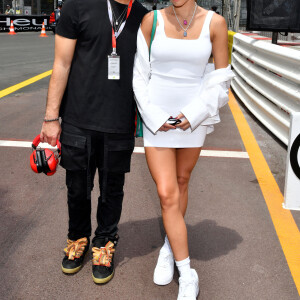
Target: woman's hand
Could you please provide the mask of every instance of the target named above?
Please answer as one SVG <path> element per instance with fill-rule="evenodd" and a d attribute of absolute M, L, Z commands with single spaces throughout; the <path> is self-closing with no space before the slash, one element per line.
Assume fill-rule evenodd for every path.
<path fill-rule="evenodd" d="M 185 131 L 186 130 L 191 126 L 189 122 L 181 112 L 176 118 L 179 119 L 183 119 L 182 122 L 176 125 L 176 128 L 179 128 Z"/>
<path fill-rule="evenodd" d="M 165 131 L 165 132 L 171 129 L 176 129 L 176 127 L 167 123 L 164 123 L 159 129 L 159 131 Z"/>

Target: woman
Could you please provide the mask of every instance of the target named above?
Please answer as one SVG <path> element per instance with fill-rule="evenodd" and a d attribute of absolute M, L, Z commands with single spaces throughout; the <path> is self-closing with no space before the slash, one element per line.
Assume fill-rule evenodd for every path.
<path fill-rule="evenodd" d="M 187 238 L 187 231 L 184 219 L 188 201 L 188 185 L 191 174 L 200 154 L 206 135 L 213 131 L 213 124 L 220 122 L 218 111 L 228 100 L 228 88 L 233 74 L 228 65 L 227 34 L 227 27 L 224 18 L 200 7 L 192 0 L 172 0 L 173 5 L 157 12 L 157 23 L 155 35 L 151 48 L 150 59 L 149 63 L 149 49 L 154 16 L 153 12 L 148 13 L 143 20 L 137 37 L 137 51 L 134 68 L 133 85 L 138 107 L 144 123 L 144 142 L 146 157 L 149 169 L 156 184 L 161 204 L 163 222 L 166 233 L 165 243 L 161 249 L 154 273 L 154 282 L 159 285 L 166 285 L 172 281 L 174 270 L 174 259 L 180 275 L 178 299 L 196 299 L 199 291 L 197 274 L 195 270 L 190 268 L 190 263 Z M 213 53 L 215 67 L 207 62 Z M 172 115 L 176 120 L 168 120 Z"/>

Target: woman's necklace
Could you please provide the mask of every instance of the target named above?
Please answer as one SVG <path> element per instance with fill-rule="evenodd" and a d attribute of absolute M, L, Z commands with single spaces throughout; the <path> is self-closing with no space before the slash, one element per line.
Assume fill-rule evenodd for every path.
<path fill-rule="evenodd" d="M 177 16 L 176 12 L 174 8 L 174 4 L 173 7 L 172 5 L 173 11 L 178 22 L 178 23 L 184 32 L 183 35 L 185 37 L 187 37 L 187 31 L 191 24 L 196 12 L 197 8 L 197 4 L 195 2 L 195 7 L 192 18 L 191 19 L 187 27 L 185 28 L 182 26 Z M 187 21 L 188 20 L 184 19 L 184 25 L 187 25 Z"/>

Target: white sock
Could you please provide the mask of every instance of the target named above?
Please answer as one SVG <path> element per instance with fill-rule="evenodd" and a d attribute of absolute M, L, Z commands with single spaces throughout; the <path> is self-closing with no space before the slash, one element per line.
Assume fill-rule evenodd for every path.
<path fill-rule="evenodd" d="M 192 276 L 190 265 L 190 259 L 188 256 L 186 259 L 179 261 L 175 261 L 177 267 L 179 272 L 180 277 L 191 278 Z"/>
<path fill-rule="evenodd" d="M 164 252 L 172 254 L 173 257 L 173 255 L 172 248 L 171 248 L 167 235 L 165 237 L 165 241 L 163 247 L 161 248 L 165 251 Z"/>

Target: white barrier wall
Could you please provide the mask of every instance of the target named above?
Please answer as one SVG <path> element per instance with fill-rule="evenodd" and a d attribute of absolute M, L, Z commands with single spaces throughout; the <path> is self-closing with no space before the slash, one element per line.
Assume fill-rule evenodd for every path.
<path fill-rule="evenodd" d="M 234 71 L 237 76 L 232 80 L 232 88 L 239 98 L 245 105 L 256 117 L 261 122 L 276 136 L 284 143 L 288 145 L 289 140 L 290 114 L 293 112 L 300 112 L 300 51 L 284 47 L 253 39 L 244 35 L 238 33 L 234 35 L 233 41 L 232 64 Z"/>

